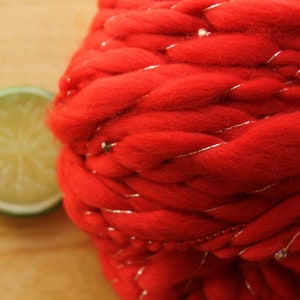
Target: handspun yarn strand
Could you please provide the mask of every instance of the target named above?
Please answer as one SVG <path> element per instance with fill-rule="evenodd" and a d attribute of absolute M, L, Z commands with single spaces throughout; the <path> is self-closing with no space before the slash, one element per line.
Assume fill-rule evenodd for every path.
<path fill-rule="evenodd" d="M 59 181 L 64 194 L 64 204 L 71 219 L 91 235 L 99 252 L 104 272 L 122 299 L 129 300 L 187 299 L 192 300 L 276 299 L 297 300 L 300 295 L 300 217 L 299 202 L 300 180 L 300 114 L 299 109 L 300 89 L 299 85 L 300 71 L 300 3 L 295 0 L 238 0 L 234 1 L 206 0 L 146 1 L 100 0 L 98 13 L 93 20 L 90 31 L 81 48 L 76 52 L 60 82 L 60 91 L 48 120 L 49 126 L 64 145 L 58 163 Z"/>

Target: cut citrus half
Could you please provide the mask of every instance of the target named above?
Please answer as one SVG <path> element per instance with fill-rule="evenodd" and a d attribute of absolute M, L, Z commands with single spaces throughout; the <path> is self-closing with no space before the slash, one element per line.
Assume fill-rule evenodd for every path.
<path fill-rule="evenodd" d="M 59 146 L 54 140 L 44 121 L 47 107 L 50 101 L 55 96 L 50 92 L 40 88 L 28 86 L 23 87 L 13 87 L 0 90 L 0 203 L 0 211 L 8 214 L 25 216 L 43 213 L 55 206 L 60 202 L 61 198 L 56 178 L 55 165 Z"/>

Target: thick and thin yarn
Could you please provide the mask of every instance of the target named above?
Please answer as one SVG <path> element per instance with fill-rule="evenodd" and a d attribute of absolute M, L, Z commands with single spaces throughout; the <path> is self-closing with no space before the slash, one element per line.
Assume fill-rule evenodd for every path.
<path fill-rule="evenodd" d="M 300 2 L 296 0 L 172 0 L 166 1 L 144 0 L 102 0 L 89 32 L 82 45 L 72 58 L 69 66 L 60 81 L 60 90 L 48 119 L 49 127 L 64 144 L 58 162 L 59 183 L 64 194 L 64 205 L 71 219 L 82 229 L 90 234 L 99 252 L 104 273 L 122 300 L 251 300 L 300 300 L 300 85 Z"/>

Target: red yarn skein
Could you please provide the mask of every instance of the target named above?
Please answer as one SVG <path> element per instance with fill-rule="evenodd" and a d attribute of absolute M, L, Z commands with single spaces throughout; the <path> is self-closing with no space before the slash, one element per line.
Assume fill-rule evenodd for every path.
<path fill-rule="evenodd" d="M 81 228 L 91 235 L 99 252 L 104 272 L 118 294 L 123 300 L 243 300 L 258 299 L 295 300 L 300 298 L 300 88 L 300 3 L 296 0 L 172 0 L 166 1 L 144 0 L 102 0 L 88 35 L 75 55 L 60 82 L 60 91 L 48 120 L 50 128 L 64 144 L 58 163 L 59 182 L 64 194 L 64 205 L 71 219 Z"/>

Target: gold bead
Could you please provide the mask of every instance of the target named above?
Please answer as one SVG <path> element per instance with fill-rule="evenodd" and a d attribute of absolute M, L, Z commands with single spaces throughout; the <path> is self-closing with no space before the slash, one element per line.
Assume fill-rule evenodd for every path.
<path fill-rule="evenodd" d="M 278 250 L 275 254 L 274 256 L 277 261 L 280 261 L 286 258 L 288 254 L 288 250 L 285 248 L 281 248 L 283 249 Z"/>

